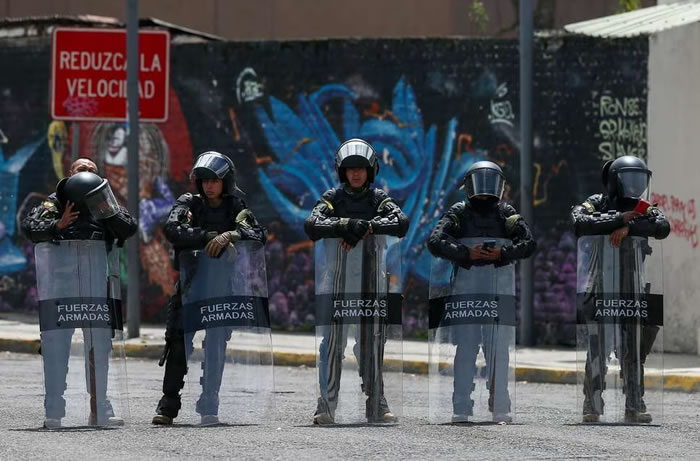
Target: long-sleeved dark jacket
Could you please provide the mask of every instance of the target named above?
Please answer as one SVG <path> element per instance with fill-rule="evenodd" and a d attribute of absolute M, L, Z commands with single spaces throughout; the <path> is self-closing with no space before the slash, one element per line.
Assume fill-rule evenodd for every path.
<path fill-rule="evenodd" d="M 310 239 L 314 241 L 324 238 L 342 238 L 347 230 L 349 219 L 363 219 L 370 222 L 373 234 L 402 237 L 407 233 L 409 223 L 408 219 L 397 204 L 381 189 L 371 188 L 355 193 L 342 187 L 326 191 L 314 207 L 309 217 L 305 220 L 304 228 Z"/>
<path fill-rule="evenodd" d="M 607 235 L 624 226 L 623 212 L 628 211 L 622 207 L 617 207 L 613 200 L 603 194 L 595 194 L 586 199 L 582 204 L 577 205 L 572 209 L 571 218 L 577 238 L 584 235 Z M 627 224 L 629 228 L 629 236 L 648 237 L 663 239 L 670 234 L 670 226 L 663 213 L 659 208 L 652 206 L 646 210 L 644 215 L 631 221 Z"/>
<path fill-rule="evenodd" d="M 88 212 L 82 212 L 76 221 L 62 230 L 57 229 L 57 224 L 63 215 L 64 209 L 54 193 L 52 194 L 38 206 L 33 208 L 27 216 L 21 221 L 21 227 L 25 235 L 32 241 L 36 243 L 45 241 L 66 240 L 104 240 L 110 244 L 116 242 L 120 247 L 125 240 L 137 231 L 137 221 L 130 216 L 126 209 L 120 207 L 120 212 L 109 218 L 102 220 L 96 220 Z"/>
<path fill-rule="evenodd" d="M 165 236 L 173 245 L 177 251 L 184 249 L 202 249 L 210 239 L 223 232 L 238 230 L 242 240 L 252 240 L 265 243 L 267 236 L 265 229 L 260 226 L 252 212 L 248 209 L 244 201 L 234 196 L 225 196 L 221 205 L 215 208 L 210 206 L 207 201 L 198 194 L 185 193 L 179 197 L 169 215 L 164 227 Z"/>
<path fill-rule="evenodd" d="M 433 255 L 453 261 L 465 267 L 478 263 L 471 261 L 469 249 L 457 240 L 462 238 L 483 237 L 511 239 L 512 244 L 501 247 L 501 259 L 494 264 L 499 265 L 504 265 L 518 259 L 524 259 L 533 254 L 536 248 L 536 243 L 525 220 L 519 215 L 513 207 L 502 201 L 496 202 L 489 206 L 476 208 L 468 201 L 463 201 L 455 204 L 442 216 L 433 230 L 429 238 L 428 247 Z M 491 264 L 491 262 L 479 261 L 478 264 Z"/>

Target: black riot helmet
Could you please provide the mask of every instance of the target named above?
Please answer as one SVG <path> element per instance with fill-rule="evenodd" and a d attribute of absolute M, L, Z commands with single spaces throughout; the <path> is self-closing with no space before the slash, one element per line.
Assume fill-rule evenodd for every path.
<path fill-rule="evenodd" d="M 336 170 L 341 183 L 347 183 L 345 168 L 367 168 L 368 184 L 374 183 L 379 170 L 379 164 L 377 155 L 375 150 L 368 142 L 358 138 L 354 138 L 344 142 L 337 150 L 335 156 Z"/>
<path fill-rule="evenodd" d="M 88 212 L 96 219 L 105 219 L 115 215 L 121 211 L 107 180 L 91 172 L 81 172 L 75 174 L 60 181 L 57 186 L 56 195 L 63 207 L 69 201 L 75 204 L 77 210 L 83 212 Z"/>
<path fill-rule="evenodd" d="M 208 151 L 199 155 L 195 161 L 190 178 L 195 180 L 196 186 L 199 193 L 204 196 L 202 185 L 202 180 L 207 179 L 220 179 L 224 182 L 223 189 L 223 195 L 235 195 L 240 196 L 245 194 L 236 186 L 235 177 L 235 167 L 233 161 L 228 157 L 220 153 L 213 151 Z"/>
<path fill-rule="evenodd" d="M 644 161 L 634 156 L 624 156 L 608 162 L 603 166 L 603 183 L 606 187 L 609 196 L 624 199 L 637 199 L 648 198 L 649 190 L 649 184 L 652 173 L 647 167 Z"/>
<path fill-rule="evenodd" d="M 499 200 L 501 199 L 504 191 L 505 183 L 505 177 L 500 167 L 495 163 L 488 161 L 480 161 L 474 163 L 465 174 L 462 184 L 460 188 L 466 191 L 468 199 L 478 195 L 485 196 L 494 197 Z"/>

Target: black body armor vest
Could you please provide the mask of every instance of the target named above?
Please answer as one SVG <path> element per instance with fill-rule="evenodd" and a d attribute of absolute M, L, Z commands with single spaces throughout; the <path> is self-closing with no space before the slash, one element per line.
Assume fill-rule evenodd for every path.
<path fill-rule="evenodd" d="M 502 212 L 498 203 L 494 203 L 491 207 L 475 207 L 468 201 L 465 202 L 464 212 L 460 217 L 460 226 L 464 235 L 459 238 L 489 237 L 494 238 L 506 238 L 505 217 Z"/>
<path fill-rule="evenodd" d="M 232 204 L 231 200 L 227 198 L 222 202 L 220 206 L 215 208 L 210 206 L 202 198 L 201 207 L 193 218 L 200 227 L 207 231 L 214 231 L 220 234 L 221 233 L 235 229 L 235 210 L 232 210 Z"/>
<path fill-rule="evenodd" d="M 374 190 L 370 188 L 353 196 L 341 188 L 336 190 L 335 197 L 333 201 L 334 212 L 334 216 L 343 218 L 371 220 L 376 217 L 377 213 L 374 197 Z"/>

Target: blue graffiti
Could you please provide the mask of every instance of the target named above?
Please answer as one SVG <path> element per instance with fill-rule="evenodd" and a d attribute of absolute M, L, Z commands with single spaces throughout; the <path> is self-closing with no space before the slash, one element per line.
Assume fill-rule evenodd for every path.
<path fill-rule="evenodd" d="M 260 105 L 256 107 L 256 116 L 269 146 L 277 158 L 276 163 L 258 171 L 260 183 L 284 222 L 303 237 L 303 222 L 320 196 L 338 183 L 333 164 L 333 154 L 342 140 L 358 137 L 368 140 L 380 154 L 380 172 L 376 186 L 383 188 L 402 205 L 403 210 L 410 218 L 411 225 L 402 245 L 402 254 L 405 271 L 425 281 L 429 276 L 430 257 L 425 244 L 430 232 L 443 212 L 448 199 L 456 191 L 459 180 L 473 163 L 486 157 L 486 151 L 454 152 L 457 133 L 457 119 L 452 117 L 447 124 L 441 149 L 438 155 L 437 127 L 431 124 L 426 131 L 412 86 L 402 76 L 393 89 L 391 109 L 392 116 L 362 117 L 355 104 L 357 95 L 343 84 L 329 84 L 308 95 L 300 94 L 297 99 L 296 112 L 274 97 L 269 98 L 270 114 Z M 321 109 L 331 101 L 342 104 L 342 113 L 330 121 Z M 332 126 L 340 126 L 340 138 Z"/>
<path fill-rule="evenodd" d="M 12 244 L 12 239 L 16 232 L 16 214 L 20 174 L 25 165 L 44 143 L 44 138 L 30 143 L 21 148 L 6 161 L 0 148 L 0 274 L 10 274 L 23 270 L 28 263 L 23 253 Z"/>
<path fill-rule="evenodd" d="M 150 242 L 153 237 L 158 226 L 165 220 L 175 203 L 175 198 L 170 189 L 163 178 L 159 176 L 154 181 L 154 189 L 159 195 L 159 197 L 141 199 L 139 203 L 139 234 L 142 241 L 146 243 Z"/>

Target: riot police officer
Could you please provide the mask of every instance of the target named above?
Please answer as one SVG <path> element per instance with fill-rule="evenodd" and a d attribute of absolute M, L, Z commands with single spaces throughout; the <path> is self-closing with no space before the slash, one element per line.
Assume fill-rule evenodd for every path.
<path fill-rule="evenodd" d="M 58 183 L 57 190 L 25 217 L 22 222 L 22 229 L 26 236 L 35 243 L 51 241 L 76 240 L 101 240 L 106 242 L 109 251 L 115 242 L 119 246 L 137 230 L 137 223 L 126 210 L 118 205 L 106 180 L 97 175 L 98 171 L 94 162 L 87 158 L 79 158 L 72 164 L 67 177 Z M 72 329 L 42 331 L 42 350 L 45 380 L 45 428 L 61 427 L 61 420 L 65 415 L 66 402 L 63 396 L 66 386 Z M 95 376 L 86 375 L 86 380 L 94 379 L 97 384 L 90 393 L 98 393 L 92 397 L 96 404 L 89 419 L 89 424 L 107 425 L 123 425 L 123 420 L 115 415 L 106 394 L 109 357 L 111 353 L 111 329 L 89 332 L 98 356 L 94 360 L 101 365 L 95 368 Z M 84 327 L 84 337 L 88 336 Z"/>
<path fill-rule="evenodd" d="M 197 156 L 191 176 L 195 182 L 198 194 L 186 193 L 179 197 L 170 213 L 164 228 L 164 233 L 175 249 L 175 264 L 177 269 L 178 253 L 183 250 L 203 249 L 209 257 L 219 257 L 229 245 L 242 239 L 266 242 L 266 233 L 241 198 L 242 193 L 236 185 L 234 164 L 230 158 L 218 152 L 209 151 Z M 180 392 L 184 385 L 184 377 L 187 372 L 187 364 L 183 326 L 181 290 L 178 282 L 175 294 L 171 298 L 167 307 L 166 336 L 166 348 L 159 365 L 166 364 L 163 385 L 163 396 L 158 404 L 153 424 L 170 425 L 178 414 L 181 404 Z M 197 410 L 202 419 L 202 424 L 217 424 L 216 407 L 217 397 L 203 394 L 197 404 Z"/>
<path fill-rule="evenodd" d="M 505 183 L 505 177 L 500 167 L 491 161 L 480 161 L 473 164 L 466 173 L 460 188 L 466 191 L 467 200 L 456 203 L 443 215 L 431 233 L 428 243 L 428 248 L 434 256 L 450 260 L 458 266 L 468 269 L 473 266 L 494 265 L 498 267 L 529 257 L 535 251 L 536 245 L 526 222 L 513 207 L 502 200 Z M 455 328 L 451 339 L 457 347 L 454 363 L 453 422 L 464 422 L 472 413 L 473 402 L 470 397 L 475 376 L 475 364 L 479 342 L 486 350 L 489 346 L 493 349 L 500 345 L 488 343 L 491 334 L 481 338 L 481 328 Z M 506 380 L 501 379 L 494 387 L 492 378 L 489 384 L 490 397 L 489 401 L 494 421 L 509 422 L 510 404 Z M 465 246 L 458 239 L 479 237 L 506 239 L 513 243 L 502 246 L 485 247 L 481 245 Z M 484 350 L 487 360 L 497 363 L 487 363 L 494 371 L 490 372 L 491 376 L 507 374 L 496 372 L 497 367 L 508 367 L 508 357 L 489 357 Z M 504 350 L 507 355 L 507 348 L 497 347 Z"/>
<path fill-rule="evenodd" d="M 340 238 L 343 249 L 349 251 L 370 234 L 402 237 L 407 233 L 409 221 L 396 203 L 383 190 L 372 187 L 379 170 L 378 158 L 373 146 L 361 139 L 349 139 L 336 150 L 335 161 L 336 171 L 341 185 L 324 193 L 305 222 L 305 231 L 312 241 L 328 238 Z M 362 334 L 371 331 L 367 323 L 358 327 L 358 339 L 354 353 L 358 358 L 363 391 L 367 397 L 366 406 L 366 417 L 369 422 L 392 422 L 398 420 L 391 411 L 384 395 L 382 374 L 383 348 L 369 343 L 385 340 Z M 329 342 L 345 341 L 346 332 L 338 334 L 324 334 L 320 350 L 319 380 L 322 390 L 329 386 L 335 388 L 328 390 L 329 398 L 320 397 L 313 420 L 315 424 L 333 424 L 340 382 L 341 364 L 329 359 L 330 351 L 340 346 Z M 328 376 L 323 376 L 322 370 L 327 370 Z M 335 323 L 332 328 L 339 327 Z"/>
<path fill-rule="evenodd" d="M 602 169 L 602 182 L 607 192 L 590 196 L 582 203 L 573 208 L 571 217 L 577 236 L 609 235 L 610 245 L 620 249 L 627 237 L 638 237 L 664 239 L 670 234 L 670 227 L 662 211 L 653 205 L 642 211 L 638 206 L 647 194 L 651 173 L 644 161 L 633 156 L 624 156 L 607 162 Z M 656 325 L 642 324 L 640 334 L 628 323 L 623 323 L 619 326 L 623 339 L 616 353 L 622 364 L 621 371 L 625 396 L 625 421 L 635 423 L 650 423 L 652 419 L 643 400 L 644 390 L 644 363 L 651 349 L 659 329 Z M 585 368 L 583 422 L 598 422 L 604 406 L 602 395 L 605 384 L 608 356 L 613 347 L 611 339 L 606 340 L 602 335 L 588 335 L 589 345 Z M 628 285 L 638 275 L 635 268 L 628 265 L 620 268 L 623 285 Z"/>

